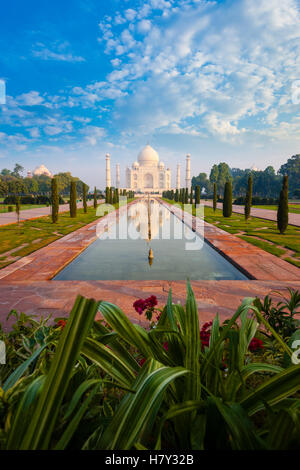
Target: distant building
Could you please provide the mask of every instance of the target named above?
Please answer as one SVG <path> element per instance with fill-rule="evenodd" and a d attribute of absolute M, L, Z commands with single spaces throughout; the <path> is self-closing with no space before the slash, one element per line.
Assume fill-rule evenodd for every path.
<path fill-rule="evenodd" d="M 254 165 L 251 165 L 253 166 L 249 169 L 252 171 L 259 171 L 261 170 Z"/>
<path fill-rule="evenodd" d="M 164 163 L 160 161 L 158 153 L 149 144 L 138 154 L 138 160 L 133 163 L 131 168 L 127 167 L 126 172 L 126 189 L 143 193 L 156 192 L 161 193 L 164 191 L 171 189 L 171 172 L 170 168 L 166 168 Z M 185 184 L 187 188 L 191 188 L 191 156 L 187 154 L 186 161 L 186 175 Z M 111 187 L 111 178 L 110 155 L 106 154 L 106 187 Z M 181 184 L 181 180 L 180 165 L 177 166 L 176 188 L 180 190 Z M 116 187 L 120 187 L 120 165 L 116 164 Z"/>
<path fill-rule="evenodd" d="M 33 172 L 29 171 L 27 173 L 27 178 L 31 178 L 30 179 L 32 178 L 32 173 Z"/>
<path fill-rule="evenodd" d="M 53 177 L 53 174 L 42 164 L 34 170 L 33 174 L 34 176 L 38 176 L 45 175 L 51 178 Z"/>

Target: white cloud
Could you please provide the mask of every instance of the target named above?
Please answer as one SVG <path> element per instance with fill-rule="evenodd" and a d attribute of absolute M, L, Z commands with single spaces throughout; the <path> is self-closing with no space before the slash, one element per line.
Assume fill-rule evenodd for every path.
<path fill-rule="evenodd" d="M 300 76 L 300 19 L 297 0 L 287 0 L 284 4 L 279 0 L 238 0 L 222 3 L 182 0 L 171 2 L 160 0 L 151 0 L 146 3 L 148 10 L 132 17 L 137 34 L 143 33 L 143 37 L 137 37 L 125 26 L 122 32 L 110 38 L 107 50 L 113 57 L 111 62 L 116 69 L 108 75 L 108 81 L 117 82 L 122 89 L 122 96 L 115 101 L 115 119 L 122 129 L 138 132 L 147 128 L 150 133 L 168 125 L 173 130 L 189 117 L 202 122 L 202 133 L 205 129 L 222 139 L 226 136 L 237 137 L 249 126 L 258 126 L 263 122 L 273 126 L 282 113 L 294 112 L 287 107 L 291 97 L 286 96 L 292 77 Z M 159 20 L 146 19 L 151 10 L 160 10 Z"/>
<path fill-rule="evenodd" d="M 49 47 L 42 43 L 37 43 L 34 47 L 32 51 L 33 56 L 39 58 L 43 60 L 51 60 L 67 62 L 75 63 L 78 62 L 84 62 L 85 60 L 83 57 L 74 55 L 72 52 L 68 52 L 69 47 L 68 43 L 65 42 L 60 44 L 53 44 Z"/>
<path fill-rule="evenodd" d="M 35 91 L 30 91 L 32 92 L 22 94 L 17 97 L 17 102 L 22 106 L 33 106 L 40 105 L 44 103 L 44 99 L 40 94 L 39 92 Z"/>

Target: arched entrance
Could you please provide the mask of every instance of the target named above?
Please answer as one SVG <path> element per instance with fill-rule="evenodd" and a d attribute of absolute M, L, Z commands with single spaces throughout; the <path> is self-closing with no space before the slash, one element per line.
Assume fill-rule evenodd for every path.
<path fill-rule="evenodd" d="M 149 173 L 147 173 L 146 175 L 145 173 L 144 180 L 144 188 L 147 189 L 153 189 L 153 175 Z"/>

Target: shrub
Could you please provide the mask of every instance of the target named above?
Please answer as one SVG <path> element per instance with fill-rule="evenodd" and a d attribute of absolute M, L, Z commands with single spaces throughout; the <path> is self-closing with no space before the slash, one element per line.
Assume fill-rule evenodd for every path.
<path fill-rule="evenodd" d="M 75 218 L 77 214 L 77 196 L 76 181 L 72 181 L 71 183 L 70 190 L 70 216 L 71 218 Z"/>
<path fill-rule="evenodd" d="M 97 190 L 95 186 L 94 190 L 93 201 L 94 209 L 97 209 L 98 204 L 97 201 Z"/>
<path fill-rule="evenodd" d="M 19 224 L 20 218 L 20 214 L 21 206 L 20 197 L 18 196 L 16 196 L 16 202 L 15 209 L 17 216 L 17 220 Z"/>
<path fill-rule="evenodd" d="M 52 202 L 52 222 L 55 223 L 58 221 L 59 205 L 59 199 L 58 188 L 57 179 L 55 178 L 53 178 L 51 182 L 51 188 L 52 196 L 51 194 Z"/>
<path fill-rule="evenodd" d="M 8 208 L 8 212 L 13 212 L 13 206 L 9 205 Z"/>
<path fill-rule="evenodd" d="M 288 211 L 289 211 L 288 204 L 288 177 L 287 175 L 283 177 L 283 182 L 282 189 L 280 195 L 277 214 L 277 227 L 281 234 L 283 234 L 286 230 L 288 226 L 288 220 L 289 216 Z"/>
<path fill-rule="evenodd" d="M 245 202 L 245 206 L 244 210 L 245 214 L 245 219 L 248 220 L 250 216 L 251 211 L 252 199 L 253 181 L 251 174 L 248 179 L 248 187 Z"/>
<path fill-rule="evenodd" d="M 223 216 L 226 217 L 231 217 L 232 213 L 232 185 L 230 181 L 227 181 L 225 184 L 224 194 L 223 209 Z"/>
<path fill-rule="evenodd" d="M 218 200 L 217 193 L 217 185 L 218 184 L 214 183 L 214 187 L 213 202 L 213 208 L 214 212 L 216 211 L 217 207 L 217 198 Z"/>
<path fill-rule="evenodd" d="M 83 185 L 83 207 L 84 213 L 87 213 L 88 209 L 87 202 L 87 191 L 88 187 L 84 182 Z"/>

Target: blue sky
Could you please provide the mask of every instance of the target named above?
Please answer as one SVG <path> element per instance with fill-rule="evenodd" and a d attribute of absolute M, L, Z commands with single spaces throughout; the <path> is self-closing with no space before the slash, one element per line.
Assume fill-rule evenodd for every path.
<path fill-rule="evenodd" d="M 213 164 L 225 160 L 231 167 L 250 168 L 253 164 L 262 169 L 271 164 L 277 169 L 292 155 L 300 152 L 300 0 L 236 0 L 211 2 L 202 0 L 70 0 L 58 1 L 16 0 L 1 4 L 0 31 L 0 79 L 6 83 L 6 104 L 0 104 L 0 167 L 12 168 L 17 161 L 30 171 L 43 162 L 52 172 L 69 171 L 93 185 L 104 187 L 105 153 L 111 153 L 113 173 L 115 163 L 121 163 L 122 185 L 126 166 L 136 160 L 139 151 L 148 141 L 159 153 L 161 158 L 173 171 L 174 185 L 176 162 L 184 163 L 186 153 L 192 154 L 192 173 L 208 172 Z"/>

